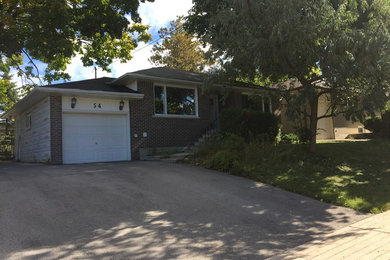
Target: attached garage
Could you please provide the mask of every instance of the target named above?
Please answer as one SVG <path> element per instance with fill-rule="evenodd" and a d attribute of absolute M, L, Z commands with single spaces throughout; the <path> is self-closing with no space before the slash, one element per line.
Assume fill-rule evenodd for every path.
<path fill-rule="evenodd" d="M 129 121 L 127 115 L 81 113 L 63 113 L 63 163 L 67 164 L 78 163 L 104 162 L 113 161 L 121 161 L 130 160 L 131 156 L 130 154 Z"/>
<path fill-rule="evenodd" d="M 20 101 L 9 111 L 8 116 L 15 118 L 16 125 L 15 138 L 15 159 L 27 162 L 42 162 L 56 164 L 69 164 L 102 162 L 127 161 L 132 159 L 130 108 L 130 101 L 143 100 L 144 95 L 135 90 L 123 85 L 112 84 L 113 78 L 101 78 L 90 80 L 80 81 L 72 83 L 62 83 L 50 86 L 36 87 L 24 98 Z"/>

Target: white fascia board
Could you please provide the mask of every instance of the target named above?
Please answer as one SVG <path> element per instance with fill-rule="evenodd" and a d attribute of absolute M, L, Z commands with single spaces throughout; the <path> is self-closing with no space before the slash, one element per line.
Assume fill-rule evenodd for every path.
<path fill-rule="evenodd" d="M 53 94 L 73 95 L 82 96 L 98 97 L 105 98 L 116 98 L 137 99 L 143 99 L 145 94 L 137 93 L 118 92 L 98 91 L 83 90 L 77 89 L 67 89 L 51 87 L 36 87 L 37 90 L 44 93 Z"/>
<path fill-rule="evenodd" d="M 7 118 L 14 117 L 22 111 L 28 107 L 38 102 L 42 99 L 50 95 L 66 95 L 88 97 L 95 97 L 113 99 L 134 99 L 138 100 L 144 98 L 144 94 L 136 93 L 116 92 L 98 91 L 94 91 L 75 89 L 66 89 L 51 87 L 34 87 L 28 95 L 19 101 L 8 111 L 0 115 L 1 118 Z"/>

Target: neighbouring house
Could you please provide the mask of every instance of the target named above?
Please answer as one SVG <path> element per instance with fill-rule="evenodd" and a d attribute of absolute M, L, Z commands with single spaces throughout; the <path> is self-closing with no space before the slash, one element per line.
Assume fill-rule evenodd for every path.
<path fill-rule="evenodd" d="M 355 122 L 346 119 L 346 117 L 342 114 L 337 115 L 337 116 L 321 118 L 317 124 L 317 140 L 340 139 L 345 139 L 350 136 L 355 135 L 367 133 L 371 133 L 369 130 L 365 129 L 364 124 L 360 122 Z M 280 111 L 281 118 L 281 122 L 283 126 L 282 131 L 287 133 L 296 131 L 296 129 L 301 127 L 308 128 L 309 120 L 300 119 L 295 118 L 294 120 L 289 119 L 286 114 L 287 107 L 288 105 L 285 100 L 281 100 L 279 107 Z M 318 116 L 330 115 L 329 109 L 330 105 L 330 97 L 326 95 L 321 95 L 318 101 Z M 299 82 L 293 80 L 289 80 L 284 83 L 287 91 L 292 91 L 292 93 L 301 86 Z"/>
<path fill-rule="evenodd" d="M 65 164 L 116 161 L 137 160 L 148 154 L 168 149 L 177 150 L 190 146 L 206 131 L 216 127 L 219 111 L 227 107 L 246 107 L 249 101 L 248 96 L 255 95 L 261 97 L 261 109 L 265 112 L 274 112 L 278 110 L 277 102 L 271 96 L 273 89 L 246 85 L 230 85 L 214 84 L 212 89 L 203 88 L 204 78 L 203 74 L 159 67 L 128 73 L 118 78 L 101 78 L 36 87 L 1 118 L 15 119 L 15 159 L 28 162 L 46 162 L 56 164 Z M 329 127 L 331 134 L 325 138 L 335 138 L 334 131 L 336 123 L 343 126 L 338 128 L 356 128 L 335 117 Z"/>

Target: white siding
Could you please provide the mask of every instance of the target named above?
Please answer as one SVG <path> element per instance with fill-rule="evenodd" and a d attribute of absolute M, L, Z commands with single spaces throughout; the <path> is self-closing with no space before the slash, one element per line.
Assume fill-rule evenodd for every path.
<path fill-rule="evenodd" d="M 334 139 L 334 134 L 333 121 L 331 117 L 326 117 L 328 118 L 323 118 L 319 120 L 318 119 L 317 128 L 317 139 L 320 140 L 330 139 Z M 318 116 L 324 116 L 325 114 L 329 115 L 328 110 L 329 104 L 330 106 L 329 101 L 327 97 L 325 96 L 321 96 L 319 100 L 318 107 Z"/>
<path fill-rule="evenodd" d="M 110 99 L 94 98 L 76 97 L 76 104 L 74 108 L 71 108 L 71 102 L 72 96 L 62 96 L 62 111 L 65 112 L 89 113 L 103 113 L 124 114 L 128 114 L 129 110 L 129 102 L 126 100 L 124 100 L 124 106 L 123 110 L 119 110 L 119 104 L 122 99 Z"/>
<path fill-rule="evenodd" d="M 49 97 L 39 103 L 34 105 L 29 109 L 25 111 L 16 118 L 16 159 L 28 162 L 45 162 L 50 161 L 51 156 L 50 153 L 50 106 Z M 26 129 L 26 119 L 27 115 L 31 115 L 31 129 Z"/>

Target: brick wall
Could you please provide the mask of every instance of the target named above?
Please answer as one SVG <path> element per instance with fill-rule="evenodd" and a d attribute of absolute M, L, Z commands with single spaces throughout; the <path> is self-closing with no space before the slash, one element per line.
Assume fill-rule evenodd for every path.
<path fill-rule="evenodd" d="M 213 106 L 210 101 L 210 96 L 206 94 L 202 93 L 202 89 L 198 87 L 198 106 L 199 118 L 168 118 L 154 117 L 154 94 L 152 81 L 138 81 L 138 91 L 144 95 L 144 99 L 140 100 L 130 100 L 131 137 L 132 155 L 132 159 L 139 159 L 139 148 L 145 148 L 168 147 L 174 147 L 190 145 L 199 138 L 204 131 L 212 122 L 214 117 Z M 143 132 L 147 132 L 147 137 L 143 137 Z M 137 133 L 138 137 L 133 136 Z"/>
<path fill-rule="evenodd" d="M 50 96 L 50 126 L 51 138 L 50 142 L 51 148 L 51 163 L 56 164 L 63 164 L 62 143 L 62 100 L 61 96 Z"/>

